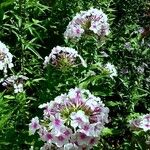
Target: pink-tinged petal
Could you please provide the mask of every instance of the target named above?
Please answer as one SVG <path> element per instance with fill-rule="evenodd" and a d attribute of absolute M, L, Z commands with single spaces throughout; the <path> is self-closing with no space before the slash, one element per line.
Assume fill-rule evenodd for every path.
<path fill-rule="evenodd" d="M 77 88 L 73 89 L 72 88 L 69 92 L 69 94 L 68 94 L 73 104 L 77 107 L 78 107 L 78 106 L 83 104 L 83 100 L 82 102 L 83 98 L 82 100 L 81 90 Z M 86 65 L 83 63 L 85 63 L 83 59 L 79 54 L 78 56 L 80 59 L 83 65 Z"/>
<path fill-rule="evenodd" d="M 150 124 L 145 124 L 145 127 L 149 129 L 150 129 Z"/>
<path fill-rule="evenodd" d="M 69 143 L 64 145 L 64 150 L 78 150 L 78 146 L 76 144 L 72 143 Z"/>
<path fill-rule="evenodd" d="M 88 131 L 90 129 L 89 125 L 84 125 L 83 130 Z"/>
<path fill-rule="evenodd" d="M 58 113 L 54 116 L 50 116 L 51 123 L 50 124 L 50 128 L 59 129 L 64 125 L 64 121 L 61 117 L 59 113 Z"/>
<path fill-rule="evenodd" d="M 45 132 L 45 139 L 47 142 L 51 142 L 53 138 L 53 135 L 51 133 L 47 132 L 46 134 Z"/>
<path fill-rule="evenodd" d="M 60 126 L 61 124 L 61 120 L 60 120 L 56 118 L 54 121 L 54 123 L 56 126 Z"/>
<path fill-rule="evenodd" d="M 95 107 L 94 109 L 94 113 L 98 114 L 102 112 L 102 107 Z"/>
<path fill-rule="evenodd" d="M 150 114 L 146 115 L 144 117 L 145 120 L 146 118 L 149 123 L 150 121 Z"/>
<path fill-rule="evenodd" d="M 38 133 L 40 137 L 42 140 L 42 141 L 46 141 L 50 143 L 51 143 L 54 137 L 53 134 L 47 131 L 46 127 L 42 127 L 42 129 L 41 127 Z"/>
<path fill-rule="evenodd" d="M 68 139 L 65 138 L 64 135 L 60 135 L 56 137 L 55 135 L 54 143 L 58 146 L 56 147 L 61 147 L 66 144 L 68 143 Z"/>
<path fill-rule="evenodd" d="M 87 136 L 93 136 L 91 135 L 92 129 L 92 128 L 91 124 L 85 123 L 87 124 L 83 124 L 81 127 L 81 129 L 78 129 L 78 132 L 85 134 Z"/>
<path fill-rule="evenodd" d="M 141 120 L 139 126 L 139 128 L 141 128 L 145 131 L 150 130 L 150 125 L 149 114 L 147 114 L 142 116 L 141 115 L 140 120 Z"/>
<path fill-rule="evenodd" d="M 90 126 L 92 126 L 91 129 L 91 135 L 94 137 L 99 137 L 101 132 L 103 128 L 103 125 L 100 123 L 95 123 Z"/>
<path fill-rule="evenodd" d="M 77 137 L 77 144 L 80 145 L 88 145 L 89 139 L 89 138 L 86 134 L 78 132 L 76 135 Z"/>
<path fill-rule="evenodd" d="M 70 138 L 71 134 L 72 134 L 72 130 L 69 128 L 65 128 L 63 132 L 63 133 L 66 138 Z"/>
<path fill-rule="evenodd" d="M 76 31 L 77 34 L 80 34 L 81 31 L 79 31 L 81 30 L 77 28 Z"/>
<path fill-rule="evenodd" d="M 46 143 L 43 145 L 44 146 L 39 149 L 42 150 L 50 150 L 52 148 L 51 145 L 52 147 L 51 143 Z"/>
<path fill-rule="evenodd" d="M 139 119 L 135 119 L 130 122 L 130 126 L 131 128 L 136 130 L 137 129 L 139 128 L 141 120 Z"/>
<path fill-rule="evenodd" d="M 81 133 L 80 134 L 80 138 L 81 140 L 85 140 L 87 136 L 85 134 Z"/>
<path fill-rule="evenodd" d="M 36 130 L 38 130 L 40 127 L 39 121 L 38 117 L 34 117 L 36 118 L 32 118 L 31 123 L 29 125 L 29 132 L 30 134 L 34 134 Z"/>
<path fill-rule="evenodd" d="M 61 135 L 57 137 L 59 141 L 64 141 L 65 137 L 64 139 L 64 136 Z"/>
<path fill-rule="evenodd" d="M 71 118 L 71 125 L 73 128 L 80 127 L 82 127 L 80 126 L 84 123 L 88 123 L 89 121 L 88 116 L 85 115 L 84 111 L 80 110 L 77 112 L 72 112 L 70 116 Z"/>
<path fill-rule="evenodd" d="M 91 139 L 90 137 L 89 144 L 91 146 L 98 144 L 99 140 L 99 137 L 92 137 Z"/>
<path fill-rule="evenodd" d="M 72 129 L 69 128 L 65 126 L 62 126 L 62 127 L 58 129 L 60 130 L 56 129 L 52 129 L 51 131 L 53 134 L 54 135 L 57 137 L 59 137 L 61 135 L 66 139 L 70 139 L 70 138 L 72 134 Z"/>
<path fill-rule="evenodd" d="M 44 116 L 50 117 L 51 115 L 55 115 L 56 113 L 56 111 L 55 110 L 51 108 L 50 110 L 50 108 L 46 108 L 44 111 Z"/>

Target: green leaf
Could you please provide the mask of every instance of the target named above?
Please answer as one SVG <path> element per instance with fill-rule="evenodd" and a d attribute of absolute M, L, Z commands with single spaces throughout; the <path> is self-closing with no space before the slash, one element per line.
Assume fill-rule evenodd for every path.
<path fill-rule="evenodd" d="M 15 96 L 9 95 L 5 95 L 4 98 L 8 99 L 12 99 L 10 100 L 15 99 Z"/>
<path fill-rule="evenodd" d="M 46 81 L 45 80 L 47 79 L 43 78 L 39 78 L 37 79 L 33 79 L 32 82 Z"/>
<path fill-rule="evenodd" d="M 0 8 L 0 23 L 2 21 L 4 14 L 4 12 L 2 8 Z"/>
<path fill-rule="evenodd" d="M 111 135 L 113 134 L 112 130 L 114 130 L 106 127 L 102 130 L 102 136 L 106 136 Z"/>
<path fill-rule="evenodd" d="M 112 101 L 108 101 L 107 104 L 107 106 L 113 106 L 111 107 L 117 106 L 123 104 L 121 102 L 115 101 L 117 102 Z"/>
<path fill-rule="evenodd" d="M 2 7 L 6 7 L 14 3 L 16 1 L 14 0 L 6 0 L 6 1 L 1 3 L 0 5 L 1 9 Z"/>
<path fill-rule="evenodd" d="M 11 116 L 12 112 L 8 112 L 10 113 L 2 116 L 1 115 L 0 124 L 0 129 L 4 128 L 3 127 Z"/>
<path fill-rule="evenodd" d="M 92 76 L 88 77 L 81 81 L 81 83 L 79 85 L 80 88 L 87 88 L 87 87 L 90 83 L 94 85 L 96 81 L 102 78 L 103 77 L 105 76 L 102 75 L 95 75 L 97 76 Z"/>

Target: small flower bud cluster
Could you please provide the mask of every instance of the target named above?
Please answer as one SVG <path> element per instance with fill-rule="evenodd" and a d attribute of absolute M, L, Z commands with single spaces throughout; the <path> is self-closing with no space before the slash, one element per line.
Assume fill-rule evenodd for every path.
<path fill-rule="evenodd" d="M 39 108 L 44 108 L 44 112 L 43 117 L 44 118 L 40 120 L 40 122 L 38 117 L 32 118 L 31 122 L 29 125 L 29 130 L 30 134 L 35 134 L 36 130 L 39 135 L 41 139 L 45 142 L 45 144 L 41 149 L 41 150 L 45 150 L 47 148 L 51 149 L 50 148 L 54 147 L 57 149 L 66 150 L 91 149 L 94 145 L 98 144 L 99 138 L 101 132 L 104 127 L 105 123 L 108 123 L 108 116 L 109 110 L 103 103 L 100 98 L 93 95 L 87 90 L 75 88 L 76 89 L 70 89 L 68 93 L 69 94 L 60 94 L 62 95 L 56 97 L 54 100 L 44 104 L 40 105 Z"/>
<path fill-rule="evenodd" d="M 15 76 L 14 74 L 13 76 L 7 77 L 5 80 L 4 78 L 0 80 L 0 83 L 3 83 L 1 84 L 7 88 L 9 88 L 13 87 L 14 89 L 14 93 L 18 93 L 23 92 L 23 81 L 28 79 L 28 77 L 21 75 L 16 76 L 18 75 Z"/>
<path fill-rule="evenodd" d="M 9 52 L 9 49 L 5 46 L 7 45 L 3 44 L 0 40 L 0 70 L 4 70 L 2 71 L 6 74 L 7 73 L 7 69 L 10 68 L 12 68 L 14 66 L 12 62 L 13 55 Z"/>
<path fill-rule="evenodd" d="M 116 76 L 117 76 L 117 71 L 115 67 L 115 66 L 110 63 L 108 63 L 105 65 L 105 69 L 107 69 L 110 75 L 108 75 L 112 78 Z"/>
<path fill-rule="evenodd" d="M 67 66 L 69 67 L 74 65 L 77 58 L 78 57 L 80 59 L 81 63 L 85 68 L 86 66 L 86 64 L 82 57 L 81 57 L 75 49 L 67 47 L 63 47 L 57 46 L 55 47 L 54 47 L 49 55 L 50 56 L 46 56 L 44 61 L 44 65 L 45 67 L 49 64 L 50 64 L 59 68 L 67 67 Z"/>
<path fill-rule="evenodd" d="M 69 38 L 77 38 L 81 37 L 82 34 L 87 30 L 89 30 L 93 32 L 99 36 L 104 36 L 109 34 L 109 24 L 107 22 L 107 15 L 100 9 L 101 10 L 91 8 L 87 11 L 82 11 L 74 17 L 67 27 L 67 28 L 64 34 L 64 37 L 68 39 Z"/>
<path fill-rule="evenodd" d="M 130 125 L 132 129 L 140 129 L 138 128 L 145 130 L 143 131 L 147 131 L 150 130 L 150 114 L 145 114 L 147 115 L 140 116 L 139 118 L 135 119 L 130 122 Z"/>

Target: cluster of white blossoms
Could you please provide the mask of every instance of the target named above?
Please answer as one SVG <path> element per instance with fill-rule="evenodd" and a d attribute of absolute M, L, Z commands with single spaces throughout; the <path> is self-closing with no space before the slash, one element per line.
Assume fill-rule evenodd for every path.
<path fill-rule="evenodd" d="M 23 88 L 23 82 L 28 79 L 28 77 L 21 75 L 13 75 L 11 76 L 6 78 L 2 78 L 0 81 L 0 83 L 3 83 L 1 84 L 7 88 L 12 87 L 14 88 L 14 93 L 19 93 L 24 91 Z"/>
<path fill-rule="evenodd" d="M 89 90 L 79 89 L 80 88 L 76 88 L 74 89 L 70 89 L 68 93 L 66 94 L 62 94 L 58 96 L 52 101 L 43 104 L 38 107 L 40 108 L 44 108 L 43 117 L 40 121 L 38 117 L 32 118 L 31 122 L 29 125 L 29 133 L 31 134 L 35 134 L 36 130 L 39 135 L 41 140 L 45 142 L 45 144 L 41 149 L 41 150 L 45 150 L 53 148 L 54 149 L 66 150 L 70 150 L 91 149 L 94 145 L 98 144 L 99 139 L 101 132 L 104 127 L 105 123 L 108 123 L 108 116 L 109 110 L 104 104 L 99 97 L 95 97 L 95 96 L 91 94 Z"/>
<path fill-rule="evenodd" d="M 93 32 L 99 36 L 104 36 L 109 34 L 109 24 L 107 22 L 107 16 L 100 8 L 100 10 L 92 8 L 87 11 L 82 11 L 75 16 L 72 20 L 67 27 L 67 28 L 64 34 L 64 37 L 68 39 L 69 38 L 77 38 L 81 37 L 82 34 L 87 30 L 89 30 Z"/>
<path fill-rule="evenodd" d="M 138 118 L 131 121 L 130 120 L 130 125 L 132 128 L 133 129 L 138 129 L 139 128 L 145 130 L 143 131 L 147 131 L 150 130 L 150 114 L 146 114 L 146 115 L 141 116 Z"/>
<path fill-rule="evenodd" d="M 6 46 L 5 44 L 0 41 L 0 70 L 4 70 L 2 71 L 6 74 L 7 73 L 7 69 L 10 68 L 12 68 L 14 66 L 12 62 L 13 55 L 9 52 L 9 50 Z"/>
<path fill-rule="evenodd" d="M 109 72 L 109 76 L 112 78 L 116 76 L 117 76 L 117 71 L 115 67 L 115 66 L 108 62 L 105 66 L 105 69 Z"/>
<path fill-rule="evenodd" d="M 74 65 L 77 58 L 79 58 L 81 62 L 81 63 L 85 68 L 86 66 L 86 64 L 82 57 L 81 57 L 75 49 L 69 47 L 65 47 L 58 46 L 54 47 L 49 55 L 50 56 L 46 56 L 43 64 L 44 64 L 45 67 L 50 64 L 56 67 L 61 68 L 66 67 L 70 67 Z"/>

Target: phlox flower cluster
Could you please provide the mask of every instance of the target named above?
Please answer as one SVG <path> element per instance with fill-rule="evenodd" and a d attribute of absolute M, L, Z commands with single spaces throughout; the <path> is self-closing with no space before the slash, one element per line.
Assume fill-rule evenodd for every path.
<path fill-rule="evenodd" d="M 131 121 L 130 120 L 130 125 L 132 129 L 140 129 L 138 128 L 145 130 L 143 131 L 147 131 L 150 130 L 150 114 L 146 114 L 146 115 L 141 116 L 138 118 Z"/>
<path fill-rule="evenodd" d="M 84 32 L 89 30 L 93 32 L 99 36 L 104 36 L 109 34 L 109 24 L 107 22 L 107 16 L 100 8 L 100 10 L 92 8 L 87 11 L 81 11 L 81 12 L 76 14 L 76 15 L 72 20 L 67 27 L 66 31 L 64 33 L 64 37 L 68 39 L 69 38 L 77 38 L 81 37 L 81 36 Z"/>
<path fill-rule="evenodd" d="M 50 56 L 46 56 L 43 64 L 44 64 L 45 67 L 50 64 L 54 66 L 59 68 L 63 68 L 68 66 L 69 67 L 74 65 L 76 61 L 77 58 L 79 58 L 81 62 L 81 63 L 85 68 L 86 66 L 86 64 L 82 57 L 81 57 L 75 49 L 69 47 L 65 47 L 58 46 L 54 47 L 49 55 Z"/>
<path fill-rule="evenodd" d="M 105 66 L 105 68 L 109 73 L 111 75 L 108 75 L 112 78 L 116 76 L 117 76 L 117 71 L 114 65 L 108 62 Z"/>
<path fill-rule="evenodd" d="M 39 120 L 39 118 L 38 117 L 32 118 L 31 122 L 29 125 L 29 133 L 31 134 L 35 134 L 36 130 L 39 135 L 41 140 L 45 142 L 45 144 L 41 149 L 41 150 L 45 150 L 49 148 L 64 150 L 77 150 L 90 149 L 95 145 L 98 143 L 101 132 L 104 127 L 105 123 L 108 123 L 108 116 L 109 110 L 104 104 L 99 97 L 96 97 L 90 93 L 90 91 L 82 89 L 77 88 L 73 89 L 70 89 L 68 93 L 66 94 L 62 94 L 58 96 L 52 101 L 43 104 L 38 107 L 44 109 L 43 115 L 43 119 Z"/>
<path fill-rule="evenodd" d="M 9 89 L 9 88 L 13 87 L 14 91 L 14 93 L 19 93 L 24 91 L 23 88 L 23 82 L 28 79 L 28 77 L 21 75 L 13 75 L 12 76 L 5 78 L 3 78 L 0 80 L 0 84 L 1 82 L 3 86 Z"/>
<path fill-rule="evenodd" d="M 4 70 L 2 71 L 6 74 L 7 73 L 7 69 L 10 68 L 12 68 L 14 66 L 12 62 L 13 55 L 9 52 L 9 50 L 6 46 L 5 44 L 0 41 L 0 70 Z"/>

